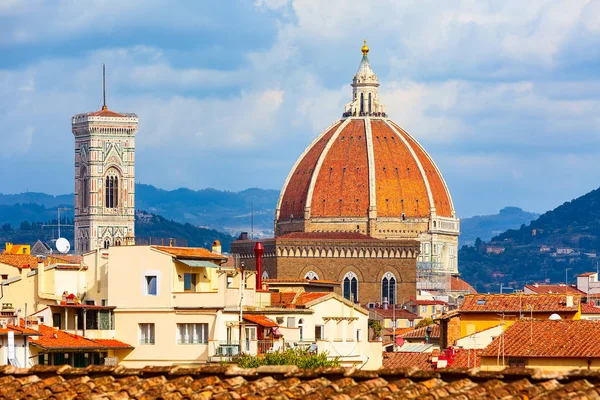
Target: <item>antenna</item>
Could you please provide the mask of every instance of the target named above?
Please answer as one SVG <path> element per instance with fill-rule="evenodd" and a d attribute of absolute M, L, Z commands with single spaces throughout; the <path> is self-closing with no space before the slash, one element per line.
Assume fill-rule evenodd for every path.
<path fill-rule="evenodd" d="M 105 69 L 105 65 L 103 62 L 103 105 L 102 110 L 106 110 L 107 109 L 106 102 L 106 78 Z"/>
<path fill-rule="evenodd" d="M 252 209 L 251 210 L 251 238 L 253 241 L 254 237 L 254 212 L 253 201 L 251 204 Z"/>

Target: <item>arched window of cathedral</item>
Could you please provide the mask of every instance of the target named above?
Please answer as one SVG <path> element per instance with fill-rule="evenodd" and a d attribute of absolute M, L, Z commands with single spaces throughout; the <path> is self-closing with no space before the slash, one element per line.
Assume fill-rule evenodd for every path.
<path fill-rule="evenodd" d="M 347 299 L 356 303 L 358 302 L 358 280 L 356 274 L 353 272 L 349 272 L 344 276 L 342 289 L 343 291 L 343 297 Z"/>
<path fill-rule="evenodd" d="M 118 172 L 115 168 L 111 168 L 106 172 L 105 195 L 105 208 L 118 208 L 119 190 L 119 179 L 120 177 Z"/>
<path fill-rule="evenodd" d="M 387 300 L 390 305 L 396 303 L 396 278 L 391 272 L 387 272 L 382 279 L 381 287 L 382 293 L 381 298 L 382 296 L 382 303 L 385 297 Z"/>
<path fill-rule="evenodd" d="M 87 174 L 87 170 L 84 166 L 80 170 L 80 185 L 81 183 L 80 192 L 81 190 L 80 197 L 81 201 L 80 205 L 82 209 L 89 208 L 89 193 L 90 189 L 89 184 L 89 178 Z"/>
<path fill-rule="evenodd" d="M 373 94 L 369 93 L 368 98 L 368 112 L 370 116 L 371 112 L 372 95 Z"/>
<path fill-rule="evenodd" d="M 305 279 L 314 280 L 319 280 L 319 277 L 315 272 L 311 270 L 312 271 L 307 272 L 304 277 Z"/>
<path fill-rule="evenodd" d="M 364 95 L 365 94 L 361 93 L 360 100 L 360 111 L 361 115 L 363 114 L 364 110 Z"/>
<path fill-rule="evenodd" d="M 269 279 L 269 275 L 267 271 L 263 271 L 262 276 L 263 281 L 265 279 Z"/>
<path fill-rule="evenodd" d="M 116 238 L 115 241 L 114 245 L 117 246 L 121 246 L 121 240 L 120 238 Z"/>
<path fill-rule="evenodd" d="M 299 333 L 299 339 L 302 340 L 303 340 L 304 336 L 304 321 L 303 319 L 299 319 L 298 323 Z"/>
<path fill-rule="evenodd" d="M 110 241 L 108 238 L 104 240 L 104 248 L 107 249 L 110 247 Z"/>

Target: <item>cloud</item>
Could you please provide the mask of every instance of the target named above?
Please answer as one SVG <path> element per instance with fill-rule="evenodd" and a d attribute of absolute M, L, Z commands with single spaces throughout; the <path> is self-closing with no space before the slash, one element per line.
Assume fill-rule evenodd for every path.
<path fill-rule="evenodd" d="M 380 80 L 380 98 L 392 118 L 421 142 L 440 166 L 461 215 L 494 211 L 507 204 L 517 204 L 540 212 L 597 186 L 599 177 L 595 170 L 600 138 L 600 79 L 596 76 L 600 55 L 600 3 L 587 0 L 544 0 L 489 2 L 462 1 L 382 0 L 358 8 L 352 0 L 327 1 L 259 0 L 204 7 L 200 2 L 180 2 L 176 8 L 165 0 L 28 2 L 13 0 L 0 3 L 0 48 L 12 56 L 0 61 L 0 140 L 6 143 L 21 137 L 24 145 L 17 149 L 6 145 L 0 167 L 21 170 L 26 175 L 42 174 L 49 162 L 65 176 L 64 184 L 38 188 L 58 192 L 72 189 L 72 141 L 70 115 L 97 109 L 101 103 L 100 65 L 108 64 L 108 105 L 114 110 L 138 113 L 140 120 L 136 157 L 138 180 L 167 188 L 179 186 L 237 189 L 253 186 L 279 188 L 297 157 L 318 134 L 340 116 L 352 93 L 349 84 L 359 62 L 363 37 L 369 39 L 371 63 Z M 11 178 L 4 182 L 7 191 L 23 190 L 23 181 Z"/>

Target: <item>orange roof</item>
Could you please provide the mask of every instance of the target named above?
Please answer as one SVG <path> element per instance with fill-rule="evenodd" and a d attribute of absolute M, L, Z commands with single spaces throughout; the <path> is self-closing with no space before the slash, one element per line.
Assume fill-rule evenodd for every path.
<path fill-rule="evenodd" d="M 373 308 L 366 308 L 371 312 L 375 313 L 384 318 L 406 319 L 410 320 L 421 319 L 421 317 L 405 309 L 396 307 L 395 311 L 393 307 L 385 309 L 381 307 Z"/>
<path fill-rule="evenodd" d="M 40 333 L 32 329 L 17 326 L 8 324 L 6 329 L 2 328 L 0 328 L 0 335 L 6 335 L 11 331 L 15 333 L 15 335 L 23 335 L 27 336 L 38 335 Z"/>
<path fill-rule="evenodd" d="M 327 296 L 331 295 L 331 292 L 304 292 L 300 294 L 296 297 L 295 304 L 298 305 L 304 305 L 311 302 L 321 298 Z"/>
<path fill-rule="evenodd" d="M 600 358 L 600 325 L 597 321 L 581 320 L 518 320 L 505 331 L 503 335 L 496 338 L 482 351 L 482 357 L 497 357 L 499 353 L 498 346 L 503 346 L 505 356 L 514 357 L 559 357 L 582 358 Z"/>
<path fill-rule="evenodd" d="M 399 328 L 394 331 L 391 331 L 390 334 L 393 335 L 400 335 L 404 334 L 413 330 L 415 328 Z"/>
<path fill-rule="evenodd" d="M 454 291 L 467 292 L 470 294 L 477 294 L 477 291 L 467 282 L 460 278 L 456 276 L 452 276 L 451 279 L 451 291 Z"/>
<path fill-rule="evenodd" d="M 469 368 L 469 369 L 477 367 L 478 369 L 481 365 L 481 355 L 484 349 L 468 349 L 454 348 L 455 352 L 454 358 L 452 364 L 448 368 Z"/>
<path fill-rule="evenodd" d="M 291 305 L 297 293 L 295 292 L 272 292 L 271 295 L 271 306 L 283 306 L 283 307 Z"/>
<path fill-rule="evenodd" d="M 431 353 L 419 352 L 388 352 L 383 354 L 382 366 L 389 369 L 398 368 L 416 368 L 420 370 L 432 370 L 433 368 L 431 361 Z"/>
<path fill-rule="evenodd" d="M 270 319 L 264 315 L 244 314 L 243 319 L 257 324 L 258 325 L 265 327 L 277 327 L 278 325 L 276 322 Z"/>
<path fill-rule="evenodd" d="M 426 332 L 427 326 L 422 326 L 424 327 L 417 328 L 409 331 L 400 336 L 406 339 L 420 339 L 426 337 Z M 440 326 L 435 324 L 428 326 L 432 328 L 430 335 L 431 338 L 440 338 Z"/>
<path fill-rule="evenodd" d="M 567 308 L 566 301 L 566 295 L 551 294 L 478 294 L 476 295 L 466 295 L 460 310 L 461 313 L 466 312 L 529 312 L 533 305 L 533 312 L 578 312 L 581 296 L 573 296 L 573 306 Z"/>
<path fill-rule="evenodd" d="M 89 113 L 89 116 L 93 116 L 112 117 L 126 117 L 125 115 L 112 111 L 106 108 L 103 108 L 102 110 L 95 112 L 93 112 Z"/>
<path fill-rule="evenodd" d="M 323 133 L 309 146 L 290 173 L 282 191 L 278 219 L 285 220 L 292 218 L 303 219 L 306 205 L 310 203 L 310 217 L 342 218 L 351 217 L 367 217 L 370 209 L 370 189 L 377 191 L 374 196 L 377 216 L 400 219 L 403 213 L 407 218 L 428 217 L 435 206 L 437 216 L 452 217 L 452 206 L 449 192 L 437 167 L 426 152 L 415 139 L 397 125 L 388 120 L 357 118 L 349 118 L 343 122 L 347 124 L 340 130 L 341 125 L 338 123 Z"/>
<path fill-rule="evenodd" d="M 597 307 L 592 304 L 586 303 L 581 303 L 581 313 L 584 314 L 600 314 L 600 307 Z"/>
<path fill-rule="evenodd" d="M 8 254 L 2 253 L 0 256 L 0 263 L 10 265 L 14 267 L 21 268 L 38 268 L 38 258 L 34 256 L 30 255 L 22 254 Z"/>
<path fill-rule="evenodd" d="M 226 256 L 214 253 L 206 249 L 197 247 L 182 247 L 160 246 L 150 246 L 153 248 L 170 254 L 178 258 L 187 259 L 204 259 L 223 260 L 227 260 Z"/>
<path fill-rule="evenodd" d="M 562 284 L 542 284 L 544 285 L 536 284 L 531 285 L 525 285 L 525 288 L 535 293 L 540 294 L 563 294 L 565 293 L 570 294 L 583 295 L 584 293 L 575 287 Z"/>
<path fill-rule="evenodd" d="M 114 339 L 106 340 L 94 340 L 86 338 L 44 325 L 39 325 L 38 330 L 39 338 L 31 340 L 31 344 L 48 350 L 59 349 L 91 349 L 128 348 L 134 348 L 129 345 Z"/>

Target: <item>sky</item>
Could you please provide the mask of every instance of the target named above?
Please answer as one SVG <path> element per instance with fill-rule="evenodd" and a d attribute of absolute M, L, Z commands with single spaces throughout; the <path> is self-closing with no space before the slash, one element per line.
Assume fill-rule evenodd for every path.
<path fill-rule="evenodd" d="M 337 119 L 351 96 L 350 82 L 359 65 L 363 38 L 368 39 L 370 62 L 381 84 L 379 97 L 391 118 L 414 136 L 435 160 L 449 187 L 459 217 L 493 213 L 508 204 L 537 212 L 544 212 L 600 186 L 600 1 L 596 0 L 404 0 L 374 0 L 364 4 L 349 0 L 253 0 L 241 1 L 99 0 L 0 0 L 0 122 L 2 193 L 36 191 L 57 194 L 73 192 L 74 141 L 70 125 L 73 114 L 98 110 L 102 103 L 102 62 L 107 65 L 107 104 L 112 110 L 139 114 L 139 131 L 136 138 L 136 180 L 165 189 L 210 187 L 235 191 L 251 187 L 280 189 L 295 161 L 318 134 Z"/>

